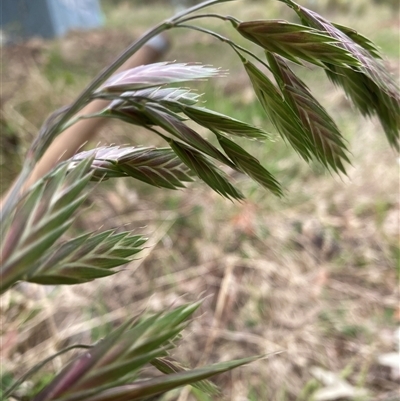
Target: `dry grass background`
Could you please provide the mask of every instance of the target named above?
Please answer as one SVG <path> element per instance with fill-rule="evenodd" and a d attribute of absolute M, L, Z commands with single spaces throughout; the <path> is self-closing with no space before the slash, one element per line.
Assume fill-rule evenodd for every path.
<path fill-rule="evenodd" d="M 303 71 L 304 78 L 338 122 L 348 141 L 353 157 L 348 177 L 329 176 L 317 166 L 308 167 L 278 139 L 275 143 L 253 144 L 249 147 L 288 189 L 284 200 L 276 199 L 240 176 L 235 177 L 249 200 L 241 204 L 226 201 L 198 182 L 179 192 L 154 189 L 138 182 L 123 180 L 106 183 L 95 189 L 90 199 L 94 204 L 80 214 L 74 228 L 75 232 L 91 229 L 118 227 L 129 228 L 149 236 L 148 248 L 117 275 L 85 285 L 55 288 L 21 284 L 0 299 L 1 365 L 5 373 L 2 381 L 11 380 L 57 349 L 74 342 L 86 343 L 98 340 L 116 324 L 146 308 L 160 310 L 169 306 L 205 297 L 204 304 L 175 352 L 178 359 L 191 366 L 261 353 L 284 352 L 215 379 L 224 391 L 223 400 L 242 401 L 270 400 L 285 401 L 312 399 L 325 385 L 313 376 L 315 366 L 338 375 L 353 386 L 355 400 L 398 400 L 399 377 L 377 362 L 379 355 L 396 350 L 394 333 L 400 322 L 399 289 L 399 158 L 389 147 L 377 122 L 363 119 L 353 111 L 344 95 L 327 82 L 320 70 Z M 17 170 L 25 150 L 48 113 L 71 100 L 91 77 L 146 28 L 173 13 L 172 8 L 161 6 L 156 13 L 138 3 L 120 2 L 117 8 L 104 1 L 108 24 L 104 29 L 86 34 L 74 33 L 59 41 L 47 42 L 36 40 L 2 50 L 1 137 L 1 183 L 3 192 Z M 201 61 L 231 69 L 228 79 L 198 85 L 199 92 L 205 92 L 209 107 L 260 124 L 267 124 L 248 87 L 248 82 L 233 54 L 211 39 L 194 33 L 178 32 L 171 33 L 172 47 L 167 59 L 183 61 Z M 387 63 L 394 73 L 399 72 L 398 19 L 389 8 L 359 1 L 359 7 L 329 10 L 319 6 L 332 20 L 356 28 L 377 42 L 387 54 Z M 220 6 L 220 10 L 243 18 L 294 18 L 280 3 L 242 2 Z M 101 143 L 157 144 L 157 139 L 147 132 L 119 124 L 106 126 L 99 136 Z M 184 389 L 164 396 L 163 400 L 210 400 L 201 394 Z M 36 378 L 42 386 L 67 358 L 61 357 Z"/>

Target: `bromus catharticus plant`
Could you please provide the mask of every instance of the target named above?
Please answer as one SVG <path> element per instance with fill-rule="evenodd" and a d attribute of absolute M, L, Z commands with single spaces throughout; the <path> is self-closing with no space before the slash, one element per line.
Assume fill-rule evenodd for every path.
<path fill-rule="evenodd" d="M 85 233 L 66 241 L 60 239 L 73 222 L 75 214 L 91 191 L 92 183 L 122 177 L 139 180 L 156 187 L 168 189 L 180 189 L 192 181 L 200 179 L 222 196 L 232 200 L 244 200 L 244 196 L 219 166 L 225 166 L 248 176 L 276 196 L 282 196 L 285 189 L 269 171 L 265 161 L 258 160 L 234 140 L 238 138 L 261 141 L 270 139 L 271 134 L 263 129 L 199 105 L 201 97 L 190 89 L 181 86 L 195 80 L 217 78 L 228 72 L 207 65 L 179 62 L 165 62 L 142 66 L 113 75 L 116 70 L 151 38 L 167 30 L 179 28 L 199 31 L 225 43 L 228 50 L 235 52 L 246 73 L 258 99 L 277 132 L 307 162 L 317 161 L 333 173 L 346 174 L 346 164 L 350 162 L 346 142 L 332 118 L 290 67 L 289 62 L 301 65 L 311 63 L 323 69 L 332 81 L 343 88 L 355 105 L 363 114 L 378 117 L 391 145 L 398 151 L 400 121 L 398 88 L 392 77 L 386 71 L 379 52 L 372 42 L 350 28 L 335 24 L 290 0 L 283 1 L 300 16 L 300 24 L 279 20 L 241 21 L 235 17 L 203 12 L 206 8 L 229 0 L 210 0 L 180 13 L 148 31 L 95 79 L 71 105 L 55 112 L 44 124 L 27 154 L 23 169 L 1 212 L 1 249 L 0 292 L 4 293 L 19 281 L 56 285 L 73 285 L 116 274 L 115 268 L 125 264 L 142 249 L 146 239 L 139 234 L 111 231 Z M 185 369 L 168 355 L 199 303 L 182 306 L 156 314 L 141 314 L 123 324 L 96 345 L 75 345 L 87 350 L 63 369 L 50 384 L 32 398 L 36 401 L 53 400 L 141 400 L 186 384 L 192 384 L 212 396 L 218 391 L 206 378 L 263 357 L 259 356 L 190 370 Z M 117 119 L 131 125 L 143 127 L 166 142 L 163 148 L 148 147 L 114 146 L 97 148 L 79 153 L 70 159 L 59 163 L 54 169 L 27 190 L 22 189 L 33 167 L 60 133 L 80 120 L 99 117 Z M 261 57 L 227 37 L 197 25 L 196 20 L 214 18 L 231 25 L 232 29 L 264 50 L 265 56 Z M 77 112 L 94 99 L 106 99 L 110 103 L 97 113 L 76 117 Z M 51 358 L 39 363 L 3 393 L 5 398 L 11 397 L 23 382 L 49 362 Z M 149 364 L 166 374 L 150 379 L 138 378 L 143 368 Z M 188 121 L 205 128 L 215 136 L 218 147 L 199 134 Z M 69 352 L 72 346 L 53 355 Z"/>

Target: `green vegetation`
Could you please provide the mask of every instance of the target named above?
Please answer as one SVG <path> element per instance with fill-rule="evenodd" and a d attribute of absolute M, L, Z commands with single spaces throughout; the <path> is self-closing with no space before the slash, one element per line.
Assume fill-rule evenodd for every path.
<path fill-rule="evenodd" d="M 49 326 L 50 336 L 42 336 L 29 327 L 25 333 L 34 345 L 17 343 L 27 367 L 13 365 L 1 378 L 5 387 L 44 357 L 35 347 L 44 344 L 58 352 L 73 343 L 105 339 L 80 356 L 55 380 L 62 380 L 82 362 L 86 366 L 81 381 L 69 387 L 66 397 L 79 394 L 81 399 L 117 399 L 123 392 L 139 399 L 189 383 L 253 360 L 245 357 L 285 350 L 288 352 L 215 381 L 226 392 L 241 393 L 250 399 L 292 400 L 308 398 L 320 388 L 307 372 L 312 363 L 341 372 L 358 356 L 358 349 L 348 347 L 356 340 L 361 348 L 378 335 L 382 325 L 395 326 L 395 321 L 372 324 L 369 319 L 387 310 L 396 275 L 394 263 L 398 257 L 388 220 L 397 205 L 392 183 L 396 182 L 395 154 L 376 132 L 378 126 L 354 116 L 347 99 L 328 82 L 322 68 L 291 66 L 294 75 L 285 83 L 287 63 L 276 53 L 298 62 L 302 59 L 318 64 L 336 60 L 359 67 L 351 49 L 319 59 L 319 54 L 305 53 L 289 41 L 274 48 L 268 59 L 272 72 L 260 72 L 260 64 L 243 60 L 251 82 L 233 49 L 211 38 L 191 31 L 183 42 L 179 30 L 171 34 L 177 44 L 169 58 L 183 62 L 200 61 L 230 69 L 230 76 L 191 84 L 197 92 L 132 87 L 141 81 L 109 82 L 98 93 L 100 97 L 121 99 L 128 90 L 143 91 L 132 96 L 131 103 L 101 113 L 137 126 L 116 124 L 102 133 L 102 143 L 131 143 L 163 149 L 110 148 L 82 153 L 59 167 L 37 185 L 24 202 L 13 202 L 3 228 L 3 289 L 13 302 L 4 307 L 10 319 L 3 322 L 11 327 L 1 335 L 20 329 L 11 323 L 12 315 L 25 324 L 20 308 L 26 308 L 33 320 Z M 77 75 L 66 69 L 56 74 L 64 59 L 58 44 L 44 51 L 43 71 L 38 79 L 25 82 L 28 89 L 40 88 L 29 101 L 14 98 L 13 117 L 23 114 L 30 124 L 15 118 L 15 125 L 39 124 L 52 108 L 68 102 L 86 77 L 85 64 L 78 56 L 75 61 Z M 22 280 L 57 285 L 88 281 L 111 274 L 145 246 L 142 252 L 118 274 L 78 286 L 82 294 L 61 285 L 50 300 L 35 285 L 44 316 L 29 313 L 32 308 L 14 282 Z M 128 33 L 134 15 L 141 22 L 133 30 L 138 33 L 153 24 L 154 15 L 144 7 L 134 11 L 124 3 L 110 15 L 111 31 L 120 20 Z M 16 395 L 32 395 L 48 383 L 70 358 L 70 353 L 58 355 L 27 381 L 34 390 L 17 390 Z M 157 85 L 169 82 L 168 69 L 200 78 L 220 73 L 211 67 L 195 69 L 183 64 L 163 64 L 149 77 L 157 79 Z M 189 187 L 182 191 L 159 190 L 130 178 L 111 183 L 100 183 L 89 193 L 89 179 L 100 179 L 105 174 L 110 178 L 129 176 L 159 187 Z M 214 386 L 206 381 L 181 396 L 198 400 L 215 400 Z M 398 139 L 398 109 L 389 102 L 385 104 L 394 118 L 388 122 L 380 115 L 393 147 Z M 75 220 L 61 246 L 58 240 L 68 227 L 59 221 L 61 212 L 65 221 L 88 199 L 95 205 Z M 316 139 L 313 123 L 322 121 L 326 132 L 319 140 L 332 136 L 337 148 L 328 154 Z M 197 110 L 196 94 L 204 92 L 205 106 L 263 130 Z M 194 366 L 228 358 L 239 361 L 184 372 L 180 364 L 165 355 L 171 352 L 182 364 Z M 63 335 L 61 327 L 69 315 L 88 324 Z M 248 199 L 242 203 L 228 202 L 201 183 L 187 183 L 196 176 L 225 197 Z M 175 113 L 193 120 L 187 123 L 208 141 L 187 133 Z M 337 122 L 339 130 L 296 77 L 300 77 Z M 181 347 L 171 350 L 195 309 L 200 309 L 189 330 L 183 331 Z M 157 379 L 141 367 L 150 363 L 164 373 L 177 372 Z M 237 14 L 244 21 L 252 13 L 259 17 L 260 2 Z M 386 76 L 374 87 L 383 98 L 388 95 Z M 254 33 L 251 24 L 242 26 L 251 40 L 260 43 L 259 32 Z M 326 166 L 334 172 L 346 168 L 350 178 L 326 175 Z M 151 119 L 151 124 L 165 129 L 158 136 L 143 128 Z M 14 229 L 22 234 L 17 249 L 9 238 Z M 227 21 L 209 21 L 202 28 L 215 30 Z M 357 212 L 359 194 L 371 213 Z M 33 141 L 30 133 L 21 138 L 23 149 Z M 217 12 L 234 15 L 228 2 Z M 82 310 L 82 300 L 93 302 L 99 306 Z M 50 124 L 42 139 L 59 132 Z M 299 117 L 312 104 L 307 124 Z M 32 149 L 40 155 L 45 148 L 43 140 Z M 271 11 L 274 17 L 285 6 L 278 3 Z M 252 43 L 248 47 L 260 57 L 265 55 Z M 159 311 L 132 318 L 146 308 Z M 85 361 L 88 354 L 98 363 L 93 367 Z M 140 167 L 152 162 L 152 175 Z M 285 142 L 292 144 L 304 160 L 300 159 Z M 353 370 L 348 375 L 360 380 L 360 372 Z M 279 29 L 280 25 L 262 25 L 262 29 Z M 388 240 L 374 235 L 379 228 Z M 303 29 L 314 40 L 314 29 Z M 114 227 L 133 224 L 122 232 Z M 125 384 L 138 381 L 134 391 Z M 278 94 L 285 94 L 285 103 L 279 103 Z M 235 33 L 240 45 L 248 43 Z M 148 384 L 136 380 L 144 377 L 150 378 Z M 355 167 L 344 164 L 348 156 Z M 34 399 L 50 399 L 43 393 Z M 363 79 L 373 80 L 368 70 Z M 225 27 L 220 32 L 227 36 L 230 31 Z M 289 23 L 282 28 L 298 29 Z M 139 96 L 147 101 L 139 105 Z M 144 236 L 151 237 L 144 246 Z"/>

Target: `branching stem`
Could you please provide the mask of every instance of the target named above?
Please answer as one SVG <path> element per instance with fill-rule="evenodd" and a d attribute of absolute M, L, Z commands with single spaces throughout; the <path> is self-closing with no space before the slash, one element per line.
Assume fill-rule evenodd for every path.
<path fill-rule="evenodd" d="M 221 3 L 228 2 L 234 0 L 209 0 L 182 11 L 171 18 L 160 23 L 148 31 L 130 46 L 110 65 L 98 74 L 91 83 L 87 86 L 73 103 L 63 112 L 62 117 L 48 128 L 42 130 L 41 135 L 38 136 L 27 153 L 27 157 L 21 172 L 10 193 L 1 208 L 0 213 L 0 223 L 3 227 L 6 222 L 5 220 L 20 199 L 22 190 L 35 164 L 41 157 L 52 142 L 69 124 L 69 120 L 75 115 L 87 104 L 91 101 L 92 93 L 102 84 L 125 62 L 151 39 L 161 33 L 177 26 L 180 20 L 184 19 L 188 15 L 208 7 Z M 51 121 L 51 117 L 47 122 Z"/>
<path fill-rule="evenodd" d="M 234 18 L 230 16 L 225 16 L 220 14 L 214 13 L 207 13 L 205 14 L 198 14 L 181 19 L 180 19 L 178 24 L 185 23 L 191 21 L 200 19 L 205 18 L 214 18 L 219 19 L 225 21 L 230 21 Z"/>
<path fill-rule="evenodd" d="M 84 107 L 90 100 L 92 93 L 114 73 L 124 63 L 151 39 L 165 31 L 175 27 L 182 18 L 199 10 L 219 3 L 230 1 L 233 0 L 210 0 L 194 6 L 177 14 L 171 18 L 157 25 L 148 31 L 123 52 L 114 62 L 103 70 L 84 90 L 70 107 L 60 120 L 59 122 L 52 126 L 48 134 L 49 138 L 49 144 L 61 131 L 61 129 L 67 121 Z"/>
<path fill-rule="evenodd" d="M 184 24 L 179 23 L 174 27 L 179 28 L 185 28 L 195 30 L 210 35 L 227 44 L 238 54 L 238 56 L 242 58 L 241 54 L 240 54 L 239 50 L 244 53 L 249 55 L 259 62 L 272 73 L 273 72 L 268 64 L 259 57 L 249 50 L 237 44 L 228 38 L 215 32 L 199 26 Z"/>

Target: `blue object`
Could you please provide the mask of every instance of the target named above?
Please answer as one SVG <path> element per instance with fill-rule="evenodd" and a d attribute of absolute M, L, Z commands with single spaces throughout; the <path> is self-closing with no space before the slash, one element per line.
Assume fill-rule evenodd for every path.
<path fill-rule="evenodd" d="M 46 38 L 60 37 L 66 34 L 69 30 L 76 29 L 86 30 L 102 26 L 103 24 L 103 17 L 98 0 L 0 0 L 0 25 L 8 40 L 15 40 L 19 38 L 27 38 L 33 36 L 40 36 Z"/>

